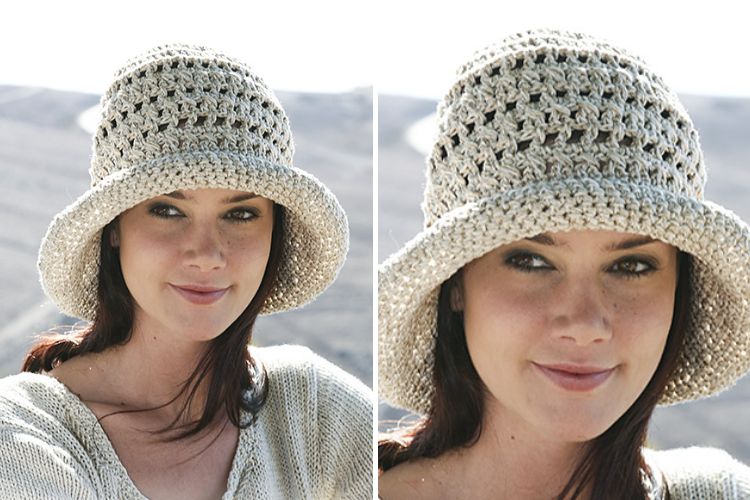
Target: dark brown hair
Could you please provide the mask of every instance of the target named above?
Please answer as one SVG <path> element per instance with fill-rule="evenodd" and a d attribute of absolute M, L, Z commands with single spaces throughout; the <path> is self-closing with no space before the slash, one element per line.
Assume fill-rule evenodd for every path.
<path fill-rule="evenodd" d="M 247 348 L 251 339 L 253 326 L 277 279 L 283 242 L 284 208 L 274 203 L 272 239 L 269 257 L 260 286 L 250 303 L 234 322 L 221 334 L 209 342 L 209 347 L 176 396 L 159 407 L 114 412 L 101 418 L 119 413 L 149 411 L 168 405 L 187 392 L 187 396 L 181 410 L 169 426 L 153 433 L 158 434 L 171 433 L 162 441 L 174 441 L 196 435 L 211 424 L 221 409 L 225 408 L 230 422 L 238 428 L 248 427 L 252 422 L 242 425 L 240 421 L 240 409 L 248 411 L 254 418 L 264 404 L 268 388 L 265 370 L 261 364 L 254 361 Z M 110 235 L 118 223 L 116 218 L 103 229 L 100 244 L 101 260 L 97 292 L 98 302 L 94 321 L 86 326 L 64 335 L 57 333 L 44 336 L 31 348 L 22 365 L 22 371 L 39 372 L 52 370 L 56 365 L 81 354 L 102 352 L 110 347 L 127 343 L 131 338 L 134 316 L 133 299 L 124 280 L 118 251 L 110 245 Z M 204 381 L 207 385 L 206 403 L 200 419 L 187 424 L 176 425 L 193 400 L 199 387 Z M 248 390 L 250 397 L 243 397 Z"/>
<path fill-rule="evenodd" d="M 435 389 L 429 414 L 415 425 L 384 436 L 379 442 L 379 468 L 384 471 L 400 463 L 421 457 L 434 458 L 453 448 L 472 446 L 480 438 L 484 407 L 485 387 L 474 367 L 469 354 L 464 333 L 462 313 L 453 311 L 450 304 L 452 288 L 459 286 L 460 270 L 441 286 L 438 303 L 437 332 L 433 378 Z M 632 406 L 605 432 L 589 442 L 586 451 L 558 498 L 574 500 L 581 497 L 586 488 L 591 488 L 591 498 L 623 499 L 646 498 L 640 474 L 641 469 L 650 472 L 640 453 L 646 439 L 649 421 L 675 367 L 682 349 L 690 312 L 691 290 L 691 256 L 680 251 L 678 255 L 678 277 L 673 316 L 665 348 L 656 371 L 647 386 Z"/>

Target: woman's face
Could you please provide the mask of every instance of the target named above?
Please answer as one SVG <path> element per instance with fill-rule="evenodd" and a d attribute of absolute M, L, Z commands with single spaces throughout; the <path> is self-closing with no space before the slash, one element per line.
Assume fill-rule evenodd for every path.
<path fill-rule="evenodd" d="M 487 409 L 509 425 L 519 426 L 551 439 L 572 442 L 587 441 L 603 433 L 631 406 L 646 386 L 656 369 L 663 351 L 672 319 L 677 277 L 677 250 L 673 246 L 635 234 L 599 231 L 574 231 L 544 234 L 499 247 L 465 266 L 461 288 L 453 294 L 452 307 L 463 311 L 467 344 L 473 364 L 488 390 Z"/>
<path fill-rule="evenodd" d="M 208 341 L 223 332 L 245 309 L 259 288 L 269 257 L 273 225 L 273 201 L 246 192 L 223 189 L 199 189 L 172 192 L 143 202 L 120 215 L 112 243 L 119 246 L 120 261 L 126 284 L 135 301 L 135 323 L 138 328 L 148 333 L 174 335 L 180 340 Z"/>

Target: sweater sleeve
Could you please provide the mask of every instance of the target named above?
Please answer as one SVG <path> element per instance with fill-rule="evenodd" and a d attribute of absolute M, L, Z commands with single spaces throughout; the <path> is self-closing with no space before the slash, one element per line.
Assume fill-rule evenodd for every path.
<path fill-rule="evenodd" d="M 358 379 L 336 366 L 320 358 L 318 377 L 318 422 L 322 462 L 321 466 L 323 476 L 331 479 L 331 488 L 332 498 L 350 500 L 371 499 L 373 494 L 372 490 L 373 470 L 373 396 L 371 391 Z"/>
<path fill-rule="evenodd" d="M 32 428 L 23 428 L 0 421 L 0 498 L 30 499 L 70 499 L 83 500 L 96 498 L 95 489 L 88 475 L 67 450 L 42 433 Z"/>
<path fill-rule="evenodd" d="M 28 374 L 0 379 L 0 499 L 80 499 L 85 500 L 97 498 L 97 484 L 94 469 L 80 442 L 60 418 L 62 402 L 51 392 L 30 390 L 35 386 L 27 381 Z"/>

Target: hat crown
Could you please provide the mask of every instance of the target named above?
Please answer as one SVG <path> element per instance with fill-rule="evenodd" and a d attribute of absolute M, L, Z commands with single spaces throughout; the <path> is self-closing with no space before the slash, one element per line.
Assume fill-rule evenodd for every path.
<path fill-rule="evenodd" d="M 90 171 L 92 186 L 113 173 L 156 159 L 186 152 L 232 152 L 252 155 L 291 167 L 294 150 L 288 119 L 274 94 L 258 76 L 245 64 L 205 47 L 174 44 L 155 48 L 132 60 L 116 73 L 115 80 L 101 100 L 101 119 L 94 137 L 93 154 Z"/>
<path fill-rule="evenodd" d="M 423 206 L 426 226 L 430 226 L 445 213 L 473 202 L 532 184 L 566 178 L 608 178 L 630 183 L 645 184 L 688 197 L 702 199 L 706 176 L 698 135 L 691 120 L 673 92 L 637 58 L 600 40 L 582 34 L 548 30 L 537 30 L 517 34 L 479 52 L 458 70 L 458 78 L 438 107 L 438 135 L 427 163 L 427 182 Z"/>

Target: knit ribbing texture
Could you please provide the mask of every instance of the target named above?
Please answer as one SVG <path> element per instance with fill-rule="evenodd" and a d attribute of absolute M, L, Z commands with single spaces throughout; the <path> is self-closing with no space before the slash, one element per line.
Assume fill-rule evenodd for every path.
<path fill-rule="evenodd" d="M 745 500 L 750 498 L 750 467 L 734 459 L 724 450 L 706 447 L 691 447 L 658 451 L 644 448 L 643 455 L 646 462 L 653 471 L 664 476 L 672 500 Z"/>
<path fill-rule="evenodd" d="M 696 129 L 674 92 L 638 58 L 599 39 L 582 34 L 548 30 L 521 32 L 481 51 L 459 69 L 457 79 L 438 106 L 438 133 L 427 163 L 423 208 L 425 229 L 379 267 L 379 369 L 381 397 L 395 405 L 426 415 L 431 408 L 438 291 L 441 284 L 468 262 L 501 245 L 546 232 L 578 230 L 605 230 L 646 234 L 691 254 L 693 296 L 684 352 L 660 402 L 664 405 L 703 397 L 725 389 L 750 368 L 750 230 L 734 213 L 702 198 L 707 175 Z"/>

